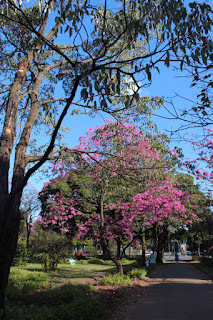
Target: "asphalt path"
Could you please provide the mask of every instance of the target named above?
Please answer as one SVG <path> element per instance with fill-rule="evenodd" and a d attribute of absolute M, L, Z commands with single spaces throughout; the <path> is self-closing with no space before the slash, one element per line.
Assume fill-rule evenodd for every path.
<path fill-rule="evenodd" d="M 191 264 L 187 262 L 174 262 L 176 261 L 164 264 L 158 268 L 152 276 L 152 285 L 147 288 L 145 294 L 137 305 L 128 317 L 128 319 L 135 320 L 209 320 L 213 320 L 213 281 L 197 269 Z"/>

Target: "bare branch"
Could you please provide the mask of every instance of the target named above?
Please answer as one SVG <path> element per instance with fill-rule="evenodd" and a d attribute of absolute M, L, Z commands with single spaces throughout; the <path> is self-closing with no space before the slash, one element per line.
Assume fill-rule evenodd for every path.
<path fill-rule="evenodd" d="M 40 105 L 43 105 L 56 102 L 65 102 L 68 100 L 64 98 L 56 98 L 54 99 L 42 101 L 40 101 Z"/>

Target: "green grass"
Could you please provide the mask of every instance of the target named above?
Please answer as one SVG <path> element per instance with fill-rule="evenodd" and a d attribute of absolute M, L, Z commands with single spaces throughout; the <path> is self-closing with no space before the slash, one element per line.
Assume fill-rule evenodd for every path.
<path fill-rule="evenodd" d="M 27 306 L 23 304 L 13 305 L 9 305 L 6 310 L 6 320 L 65 320 L 69 319 L 76 320 L 93 320 L 98 319 L 102 311 L 102 306 L 100 302 L 94 295 L 94 290 L 91 286 L 87 285 L 65 285 L 57 288 L 51 289 L 47 291 L 42 293 L 34 299 L 33 305 L 31 304 Z"/>
<path fill-rule="evenodd" d="M 106 276 L 106 275 L 116 273 L 117 269 L 115 265 L 112 261 L 108 261 L 98 260 L 96 264 L 92 260 L 81 260 L 87 263 L 82 264 L 81 261 L 77 261 L 75 265 L 71 265 L 68 263 L 63 263 L 59 264 L 56 271 L 52 271 L 48 273 L 50 278 L 50 282 L 53 287 L 64 284 L 69 283 L 73 283 L 78 284 L 87 283 L 92 280 Z M 24 270 L 44 272 L 40 264 L 36 263 L 30 263 L 20 268 Z M 136 263 L 135 261 L 125 260 L 123 264 L 124 270 L 126 272 L 133 267 Z"/>
<path fill-rule="evenodd" d="M 110 275 L 109 275 L 105 277 L 98 281 L 98 284 L 108 286 L 120 286 L 131 285 L 132 281 L 132 279 L 127 275 L 121 275 L 117 273 L 118 274 Z"/>
<path fill-rule="evenodd" d="M 131 278 L 135 278 L 142 279 L 147 275 L 147 270 L 144 266 L 144 268 L 135 268 L 128 272 L 128 276 Z"/>
<path fill-rule="evenodd" d="M 28 263 L 27 265 L 19 267 L 12 267 L 7 292 L 7 305 L 6 320 L 65 320 L 69 319 L 76 320 L 92 320 L 99 319 L 102 311 L 102 306 L 96 295 L 95 288 L 89 282 L 99 279 L 106 279 L 108 276 L 108 283 L 113 276 L 113 284 L 118 286 L 131 284 L 131 280 L 129 276 L 121 277 L 119 274 L 111 275 L 117 272 L 117 269 L 112 261 L 107 261 L 91 259 L 86 261 L 77 261 L 75 265 L 71 265 L 68 263 L 59 264 L 57 270 L 48 273 L 44 272 L 40 264 L 36 263 Z M 135 266 L 136 262 L 127 260 L 123 263 L 126 270 L 131 269 Z"/>
<path fill-rule="evenodd" d="M 21 297 L 24 294 L 35 291 L 44 287 L 48 284 L 50 280 L 49 275 L 43 272 L 25 270 L 20 267 L 13 267 L 11 270 L 9 278 L 8 285 L 6 293 L 7 298 L 12 299 L 17 299 Z"/>

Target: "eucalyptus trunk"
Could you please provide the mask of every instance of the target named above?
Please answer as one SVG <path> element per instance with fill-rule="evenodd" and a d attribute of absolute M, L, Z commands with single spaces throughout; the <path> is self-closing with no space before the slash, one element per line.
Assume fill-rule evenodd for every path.
<path fill-rule="evenodd" d="M 18 237 L 20 218 L 19 206 L 23 187 L 20 187 L 23 177 L 25 168 L 25 153 L 24 155 L 20 153 L 20 148 L 16 147 L 15 164 L 13 170 L 13 176 L 11 190 L 9 192 L 9 180 L 10 160 L 16 135 L 16 127 L 18 108 L 18 104 L 20 100 L 20 91 L 25 81 L 26 73 L 28 66 L 28 59 L 22 59 L 19 64 L 19 67 L 12 85 L 9 94 L 5 116 L 4 124 L 0 140 L 0 177 L 1 181 L 0 186 L 0 259 L 0 311 L 4 310 L 5 302 L 5 293 L 8 281 L 8 278 L 12 262 L 15 255 Z"/>
<path fill-rule="evenodd" d="M 1 213 L 1 226 L 0 249 L 0 297 L 0 313 L 5 307 L 5 294 L 11 265 L 16 252 L 16 248 L 18 239 L 19 226 L 20 222 L 20 214 L 19 210 L 20 198 L 20 193 L 12 197 L 5 194 L 4 205 L 4 210 L 1 210 L 0 215 Z M 3 196 L 0 197 L 3 198 Z"/>

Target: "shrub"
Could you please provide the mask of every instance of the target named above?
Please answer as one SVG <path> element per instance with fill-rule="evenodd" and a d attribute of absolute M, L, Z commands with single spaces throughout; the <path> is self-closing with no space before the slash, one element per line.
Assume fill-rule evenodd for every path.
<path fill-rule="evenodd" d="M 13 261 L 13 266 L 19 266 L 24 265 L 28 262 L 29 258 L 28 251 L 26 246 L 26 242 L 24 240 L 20 239 L 17 244 L 16 254 Z"/>
<path fill-rule="evenodd" d="M 122 259 L 122 263 L 126 265 L 135 263 L 138 261 L 134 259 L 130 259 L 124 258 L 126 259 Z"/>
<path fill-rule="evenodd" d="M 98 281 L 98 284 L 108 286 L 119 286 L 130 285 L 132 282 L 131 278 L 127 275 L 121 275 L 118 273 L 114 275 L 109 275 L 105 277 Z"/>
<path fill-rule="evenodd" d="M 54 271 L 55 271 L 60 260 L 60 256 L 58 254 L 50 253 L 43 253 L 39 254 L 39 260 L 41 264 L 44 269 L 45 272 Z"/>
<path fill-rule="evenodd" d="M 103 265 L 105 264 L 105 261 L 101 259 L 95 258 L 91 259 L 89 259 L 88 262 L 88 264 L 92 264 Z"/>
<path fill-rule="evenodd" d="M 59 234 L 53 231 L 49 230 L 40 230 L 40 232 L 31 241 L 31 247 L 32 259 L 34 255 L 40 262 L 42 266 L 46 272 L 53 271 L 55 271 L 60 260 L 68 255 L 68 241 L 65 235 Z"/>
<path fill-rule="evenodd" d="M 34 271 L 29 271 L 18 268 L 12 268 L 9 277 L 8 286 L 6 292 L 7 297 L 11 299 L 15 299 L 18 298 L 24 294 L 40 289 L 45 286 L 49 283 L 49 276 L 46 274 L 42 272 Z"/>
<path fill-rule="evenodd" d="M 88 264 L 88 261 L 86 260 L 76 260 L 76 264 L 82 264 L 83 265 Z"/>
<path fill-rule="evenodd" d="M 146 268 L 135 268 L 128 272 L 128 276 L 131 278 L 135 278 L 142 279 L 147 275 L 147 271 Z"/>

